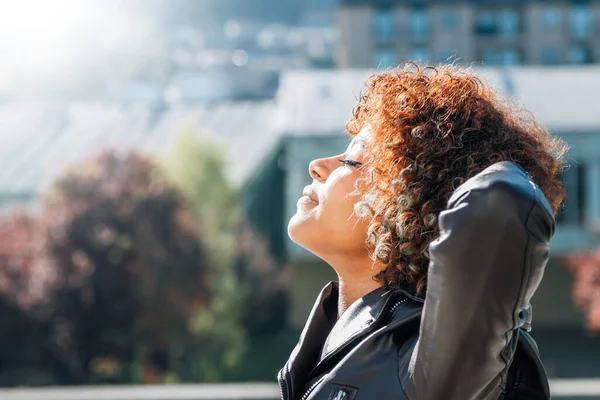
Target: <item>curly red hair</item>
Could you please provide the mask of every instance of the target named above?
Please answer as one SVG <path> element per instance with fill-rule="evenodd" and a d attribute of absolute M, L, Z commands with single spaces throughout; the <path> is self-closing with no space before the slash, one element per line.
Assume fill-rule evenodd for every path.
<path fill-rule="evenodd" d="M 452 65 L 421 68 L 412 62 L 395 70 L 370 76 L 346 127 L 351 136 L 370 125 L 374 139 L 366 145 L 365 175 L 357 181 L 357 191 L 364 195 L 354 208 L 358 216 L 371 218 L 367 242 L 374 260 L 374 267 L 379 273 L 373 278 L 389 289 L 402 289 L 421 296 L 425 294 L 428 263 L 428 246 L 439 234 L 437 216 L 443 211 L 452 192 L 463 182 L 496 162 L 512 161 L 526 170 L 545 195 L 556 214 L 564 195 L 561 175 L 566 148 L 561 141 L 551 136 L 546 129 L 536 122 L 530 113 L 506 100 L 473 74 Z"/>

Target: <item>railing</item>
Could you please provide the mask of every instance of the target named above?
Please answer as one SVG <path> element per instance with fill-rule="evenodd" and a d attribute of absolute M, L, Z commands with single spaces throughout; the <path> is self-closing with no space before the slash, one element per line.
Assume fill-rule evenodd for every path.
<path fill-rule="evenodd" d="M 189 384 L 167 385 L 105 386 L 55 387 L 0 389 L 0 400 L 7 400 L 272 400 L 280 398 L 278 385 L 270 383 L 266 384 Z"/>
<path fill-rule="evenodd" d="M 50 387 L 30 388 L 0 389 L 0 400 L 6 400 L 275 400 L 279 399 L 279 389 L 277 385 L 269 383 L 257 383 L 245 384 L 197 384 L 163 385 L 115 386 Z M 551 390 L 553 399 L 591 399 L 600 400 L 600 379 L 560 379 L 550 381 Z"/>
<path fill-rule="evenodd" d="M 550 381 L 550 386 L 553 399 L 567 398 L 582 398 L 600 400 L 600 379 L 556 379 Z"/>

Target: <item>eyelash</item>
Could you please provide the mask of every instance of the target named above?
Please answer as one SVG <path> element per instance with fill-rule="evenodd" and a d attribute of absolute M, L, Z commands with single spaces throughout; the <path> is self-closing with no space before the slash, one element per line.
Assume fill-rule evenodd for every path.
<path fill-rule="evenodd" d="M 340 162 L 340 163 L 355 167 L 362 165 L 362 163 L 356 161 L 345 159 L 339 160 Z"/>

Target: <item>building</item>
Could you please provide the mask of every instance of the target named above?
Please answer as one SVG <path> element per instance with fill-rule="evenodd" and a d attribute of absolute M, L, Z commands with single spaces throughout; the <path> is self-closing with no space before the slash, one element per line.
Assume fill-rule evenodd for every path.
<path fill-rule="evenodd" d="M 586 1 L 558 0 L 549 2 L 540 0 L 522 1 L 506 0 L 494 2 L 490 1 L 426 0 L 407 2 L 387 0 L 343 0 L 339 12 L 340 39 L 337 55 L 337 66 L 344 68 L 365 68 L 394 66 L 405 59 L 435 63 L 455 59 L 466 64 L 483 62 L 483 65 L 536 65 L 581 64 L 600 62 L 600 1 L 594 0 Z"/>

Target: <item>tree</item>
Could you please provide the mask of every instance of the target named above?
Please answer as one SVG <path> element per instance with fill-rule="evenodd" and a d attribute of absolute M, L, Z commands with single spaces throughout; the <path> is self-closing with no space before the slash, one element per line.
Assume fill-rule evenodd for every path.
<path fill-rule="evenodd" d="M 233 314 L 227 313 L 221 300 L 213 296 L 210 283 L 215 269 L 204 240 L 209 236 L 177 189 L 171 185 L 151 159 L 139 154 L 106 151 L 65 172 L 41 198 L 41 213 L 35 217 L 21 217 L 20 223 L 24 238 L 1 249 L 0 294 L 49 329 L 47 341 L 61 383 L 160 381 L 169 380 L 200 381 L 224 379 L 238 363 L 244 348 L 244 333 Z M 36 246 L 24 244 L 32 239 Z"/>

